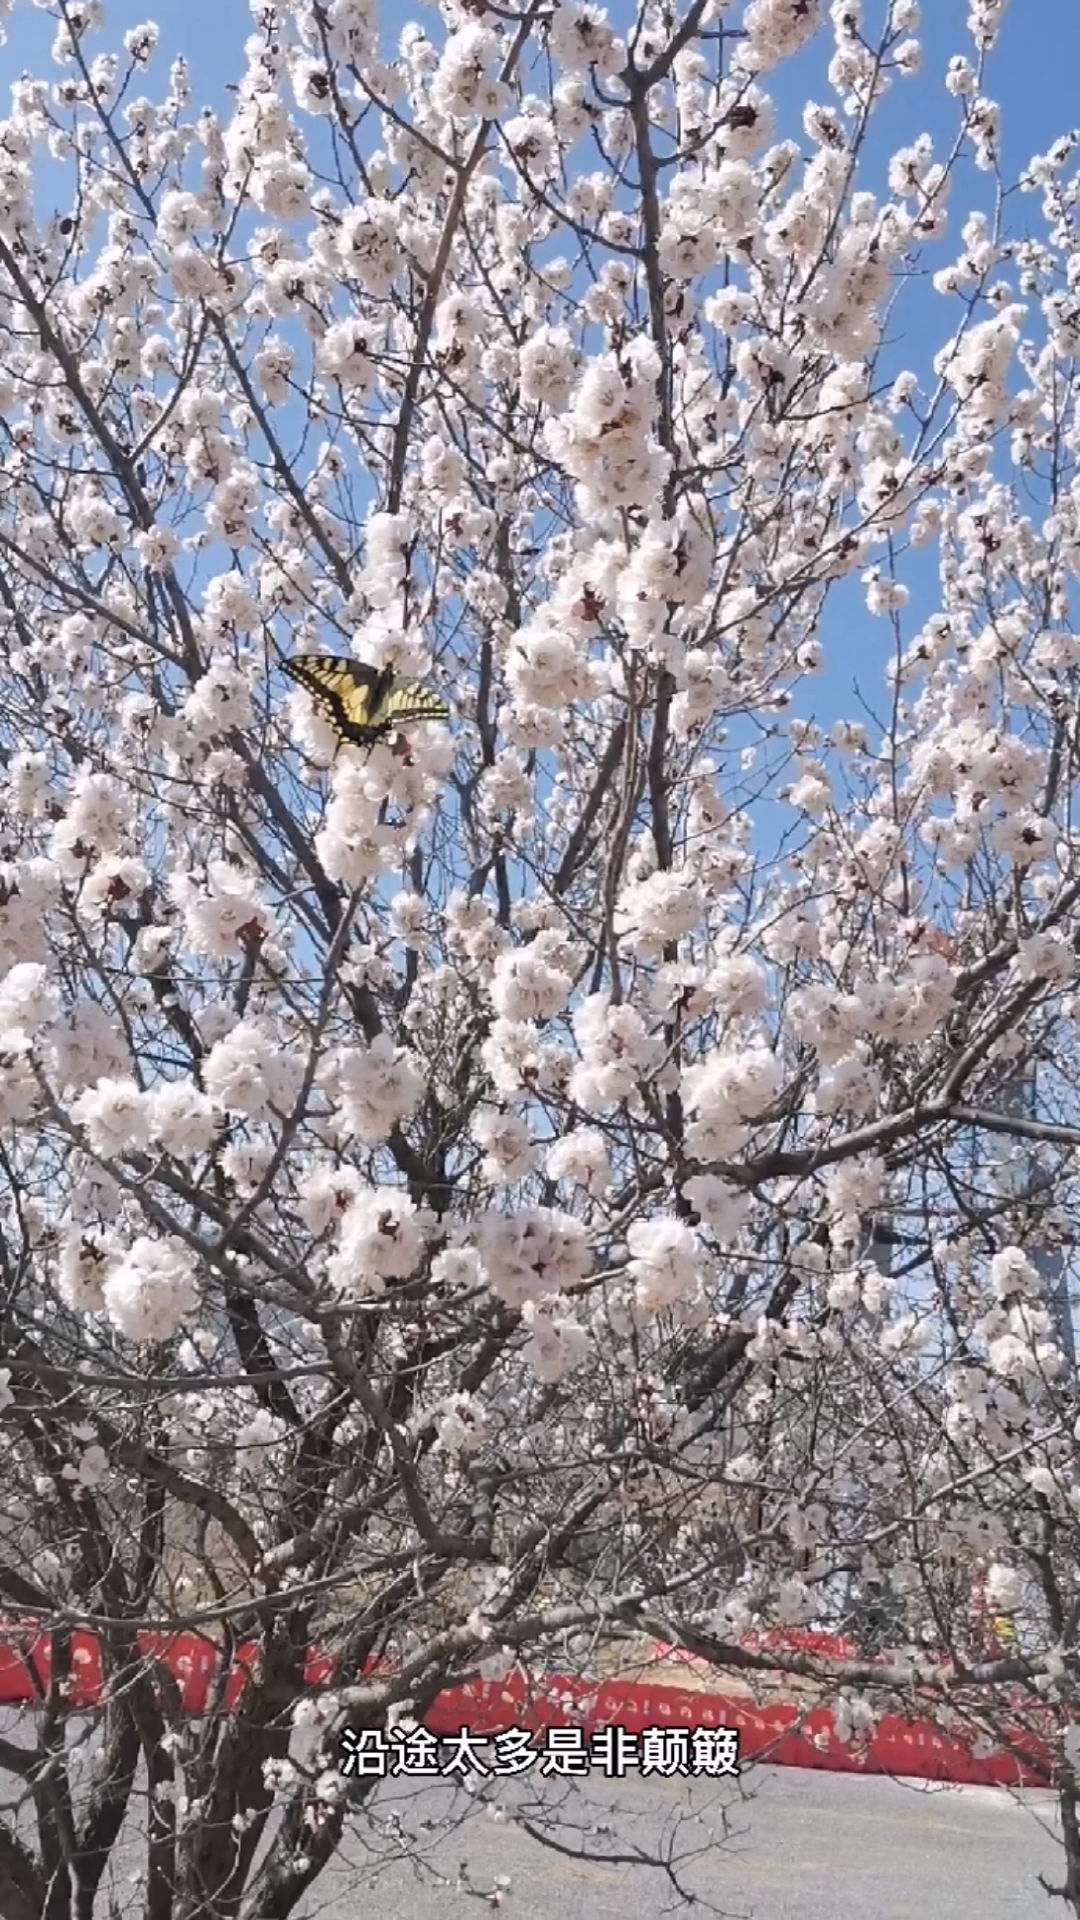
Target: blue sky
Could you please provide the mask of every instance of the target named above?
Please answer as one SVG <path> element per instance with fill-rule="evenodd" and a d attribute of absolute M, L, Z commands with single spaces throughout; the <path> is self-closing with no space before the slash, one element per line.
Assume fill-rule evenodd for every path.
<path fill-rule="evenodd" d="M 1076 77 L 1080 69 L 1080 5 L 1077 0 L 1012 0 L 998 48 L 990 59 L 986 89 L 1003 107 L 1002 173 L 1006 182 L 1013 180 L 1035 152 L 1042 151 L 1080 119 Z M 244 69 L 243 44 L 254 24 L 244 0 L 108 0 L 108 25 L 90 43 L 91 53 L 119 49 L 124 31 L 149 17 L 162 27 L 162 51 L 140 90 L 157 98 L 167 90 L 167 61 L 182 51 L 189 59 L 195 106 L 213 105 L 226 117 L 230 110 L 229 82 L 236 83 Z M 951 54 L 973 51 L 964 27 L 969 0 L 926 0 L 919 34 L 925 59 L 918 77 L 895 84 L 873 123 L 861 183 L 882 195 L 888 156 L 924 131 L 933 137 L 940 156 L 947 151 L 958 121 L 957 104 L 945 90 L 944 73 Z M 883 714 L 882 668 L 893 650 L 890 626 L 866 613 L 858 581 L 851 581 L 831 598 L 823 626 L 827 665 L 822 675 L 801 688 L 797 708 L 827 724 L 839 713 L 858 714 L 852 683 L 857 681 Z M 908 365 L 925 375 L 933 354 L 955 326 L 959 307 L 938 297 L 924 284 L 910 287 L 891 326 L 891 372 Z M 45 77 L 60 77 L 48 54 L 55 23 L 28 0 L 17 0 L 5 47 L 0 48 L 0 104 L 13 80 L 26 71 Z M 800 137 L 800 110 L 807 98 L 830 99 L 825 72 L 832 46 L 827 29 L 799 60 L 763 81 L 778 103 L 778 135 Z M 995 181 L 967 165 L 953 189 L 951 233 L 927 265 L 931 271 L 959 252 L 959 227 L 973 206 L 992 206 Z M 917 573 L 904 569 L 915 595 L 904 621 L 906 642 L 936 604 L 933 568 L 924 562 Z M 434 9 L 384 0 L 390 53 L 402 27 L 414 15 L 436 29 Z M 1019 229 L 1042 230 L 1039 195 L 1015 199 L 1009 219 Z M 866 0 L 867 26 L 876 26 L 885 0 Z M 615 16 L 626 13 L 625 0 L 616 0 Z"/>
<path fill-rule="evenodd" d="M 1075 0 L 1011 0 L 999 45 L 990 59 L 986 90 L 1003 105 L 1003 179 L 1012 181 L 1031 157 L 1080 120 L 1075 77 L 1080 68 L 1080 7 Z M 244 39 L 253 31 L 252 15 L 243 0 L 107 0 L 107 25 L 87 43 L 91 53 L 119 48 L 125 30 L 150 16 L 162 27 L 162 49 L 142 88 L 154 98 L 167 91 L 167 61 L 181 50 L 188 56 L 196 107 L 211 103 L 226 117 L 231 109 L 228 86 L 242 75 Z M 860 184 L 883 195 L 888 155 L 924 131 L 933 136 L 939 157 L 948 151 L 958 119 L 958 104 L 945 90 L 943 78 L 950 54 L 973 51 L 965 26 L 969 0 L 925 0 L 918 34 L 924 50 L 923 72 L 911 80 L 896 82 L 873 122 Z M 890 624 L 867 615 L 858 580 L 845 582 L 832 598 L 822 628 L 827 661 L 823 672 L 799 690 L 797 708 L 827 724 L 840 713 L 858 714 L 852 686 L 856 678 L 878 713 L 885 713 L 881 673 L 894 648 Z M 887 373 L 909 366 L 926 376 L 934 352 L 947 340 L 959 316 L 959 303 L 941 299 L 923 282 L 908 287 L 892 319 Z M 801 138 L 800 110 L 807 98 L 830 99 L 825 73 L 833 42 L 827 27 L 800 58 L 763 79 L 777 101 L 777 135 Z M 60 77 L 48 54 L 55 22 L 27 0 L 16 0 L 6 46 L 0 50 L 0 101 L 21 71 Z M 959 175 L 951 198 L 951 233 L 927 260 L 929 272 L 957 255 L 961 222 L 974 205 L 991 208 L 996 183 L 967 164 Z M 903 621 L 905 643 L 937 604 L 932 556 L 912 569 L 910 558 L 901 564 L 914 596 Z M 383 0 L 384 52 L 392 55 L 404 23 L 415 17 L 437 34 L 438 18 L 432 6 Z M 1009 224 L 1042 231 L 1039 195 L 1014 198 Z M 865 0 L 866 31 L 875 32 L 886 0 Z M 629 18 L 628 0 L 614 0 L 613 15 Z M 727 19 L 736 25 L 743 9 L 736 4 Z"/>
<path fill-rule="evenodd" d="M 1013 171 L 1034 150 L 1068 128 L 1079 115 L 1075 80 L 1080 60 L 1080 9 L 1073 0 L 1011 0 L 999 45 L 993 57 L 991 93 L 1002 101 L 1006 114 L 1006 171 Z M 151 17 L 162 29 L 162 50 L 169 57 L 184 51 L 191 63 L 194 85 L 200 100 L 223 106 L 227 81 L 237 79 L 244 39 L 253 26 L 245 0 L 120 0 L 107 0 L 107 26 L 95 40 L 95 51 L 117 44 L 126 28 Z M 920 123 L 933 132 L 950 124 L 948 100 L 936 80 L 951 53 L 971 50 L 964 28 L 969 0 L 925 0 L 919 33 L 926 55 L 923 73 L 913 85 L 927 105 Z M 16 0 L 6 48 L 0 53 L 0 86 L 5 86 L 24 69 L 45 73 L 53 28 L 49 18 L 26 0 Z M 883 136 L 896 142 L 915 131 L 907 104 L 913 93 L 906 88 L 896 90 L 879 119 Z M 391 34 L 413 16 L 431 26 L 433 8 L 383 0 L 382 15 Z M 867 0 L 866 18 L 870 24 L 881 11 L 880 0 Z M 625 12 L 623 4 L 614 5 L 613 14 Z M 827 33 L 815 53 L 828 44 Z M 728 18 L 737 21 L 737 7 Z"/>
<path fill-rule="evenodd" d="M 1005 173 L 1014 174 L 1033 151 L 1046 146 L 1080 117 L 1075 77 L 1080 66 L 1080 9 L 1075 0 L 1011 0 L 998 47 L 992 57 L 989 92 L 1003 104 L 1005 123 Z M 91 42 L 94 52 L 118 46 L 124 30 L 150 17 L 160 25 L 164 58 L 183 52 L 189 60 L 197 102 L 227 108 L 227 82 L 237 80 L 243 64 L 242 42 L 254 27 L 245 0 L 107 0 L 107 25 Z M 940 81 L 950 54 L 972 51 L 964 26 L 969 0 L 924 0 L 919 36 L 926 54 L 922 75 L 895 89 L 879 113 L 873 147 L 879 155 L 924 130 L 943 136 L 954 124 L 954 108 Z M 47 55 L 54 30 L 52 19 L 27 0 L 16 0 L 6 47 L 0 50 L 0 98 L 22 71 L 57 74 Z M 766 80 L 787 110 L 798 105 L 802 76 L 810 75 L 815 98 L 826 98 L 823 74 L 832 38 L 826 29 L 805 58 Z M 384 0 L 381 9 L 388 53 L 405 23 L 413 17 L 435 30 L 434 8 Z M 884 0 L 866 0 L 867 27 L 875 24 Z M 629 10 L 618 0 L 611 10 L 616 17 Z M 734 25 L 741 10 L 736 6 L 728 17 Z"/>

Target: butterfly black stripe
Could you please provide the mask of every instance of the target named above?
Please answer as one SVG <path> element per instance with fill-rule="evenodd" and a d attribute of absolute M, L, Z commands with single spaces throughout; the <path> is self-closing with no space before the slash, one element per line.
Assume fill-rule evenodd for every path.
<path fill-rule="evenodd" d="M 338 744 L 371 745 L 400 726 L 422 719 L 448 719 L 448 708 L 438 696 L 417 684 L 396 686 L 391 668 L 379 670 L 356 661 L 332 655 L 302 654 L 284 662 L 284 670 L 310 694 L 318 711 L 337 735 Z"/>

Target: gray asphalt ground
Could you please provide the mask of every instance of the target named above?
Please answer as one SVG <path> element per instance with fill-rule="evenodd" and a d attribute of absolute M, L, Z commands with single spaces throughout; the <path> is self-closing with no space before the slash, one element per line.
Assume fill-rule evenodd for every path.
<path fill-rule="evenodd" d="M 497 1910 L 512 1920 L 657 1920 L 668 1914 L 731 1916 L 731 1920 L 1046 1920 L 1063 1920 L 1064 1909 L 1038 1886 L 1040 1873 L 1054 1883 L 1062 1867 L 1052 1795 L 933 1787 L 920 1782 L 756 1766 L 734 1780 L 590 1777 L 574 1782 L 535 1778 L 487 1780 L 474 1796 L 439 1782 L 386 1781 L 365 1810 L 353 1816 L 344 1848 L 297 1909 L 297 1920 L 457 1920 Z M 138 1794 L 93 1919 L 108 1920 L 110 1887 L 118 1913 L 140 1920 L 144 1801 Z M 0 1709 L 0 1732 L 21 1745 L 30 1731 L 21 1715 Z M 0 1800 L 14 1813 L 13 1777 L 0 1772 Z M 16 1824 L 33 1840 L 25 1805 Z"/>
<path fill-rule="evenodd" d="M 393 1832 L 384 1827 L 382 1840 L 350 1841 L 345 1862 L 325 1875 L 302 1910 L 306 1920 L 351 1920 L 373 1911 L 383 1920 L 458 1920 L 485 1910 L 501 1875 L 510 1881 L 499 1910 L 514 1920 L 656 1920 L 669 1913 L 720 1914 L 754 1920 L 1021 1920 L 1054 1919 L 1064 1911 L 1037 1884 L 1040 1872 L 1053 1881 L 1060 1870 L 1052 1796 L 1028 1793 L 1021 1801 L 995 1790 L 928 1788 L 925 1783 L 777 1768 L 757 1768 L 744 1774 L 735 1798 L 716 1783 L 667 1781 L 582 1782 L 577 1800 L 562 1802 L 540 1782 L 513 1795 L 529 1824 L 544 1822 L 548 1838 L 569 1851 L 555 1853 L 509 1819 L 499 1823 L 484 1809 L 467 1816 L 449 1835 L 417 1834 L 421 1849 L 408 1864 L 400 1857 L 377 1863 Z M 399 1812 L 403 1834 L 450 1811 L 452 1797 L 446 1789 L 425 1787 L 422 1794 L 378 1801 L 377 1818 Z M 668 1870 L 628 1862 L 634 1850 L 669 1861 Z M 609 1860 L 574 1858 L 584 1850 Z M 505 1781 L 497 1798 L 512 1802 Z"/>

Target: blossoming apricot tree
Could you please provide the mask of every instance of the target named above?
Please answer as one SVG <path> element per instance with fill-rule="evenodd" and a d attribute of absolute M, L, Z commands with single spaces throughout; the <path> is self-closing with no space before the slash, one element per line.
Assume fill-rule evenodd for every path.
<path fill-rule="evenodd" d="M 183 61 L 156 79 L 158 29 L 140 23 L 99 53 L 100 0 L 57 0 L 53 78 L 18 80 L 0 134 L 0 1077 L 1 1604 L 55 1636 L 32 1747 L 0 1746 L 37 1819 L 37 1839 L 0 1825 L 0 1915 L 90 1920 L 134 1798 L 146 1792 L 146 1920 L 284 1920 L 335 1852 L 363 1796 L 336 1766 L 339 1735 L 419 1714 L 450 1680 L 582 1658 L 633 1632 L 681 1642 L 725 1670 L 811 1674 L 856 1728 L 897 1698 L 1003 1741 L 1026 1719 L 1053 1753 L 1064 1814 L 1066 1900 L 1078 1915 L 1079 1407 L 1068 1336 L 1040 1250 L 1068 1269 L 1076 1224 L 1077 766 L 1080 252 L 1073 136 L 1034 159 L 1023 181 L 1046 216 L 1035 238 L 1002 181 L 991 63 L 1004 0 L 971 0 L 967 44 L 943 75 L 951 131 L 878 158 L 876 111 L 889 89 L 922 87 L 916 0 L 696 0 L 613 9 L 561 0 L 445 0 L 403 31 L 367 0 L 259 4 L 229 111 L 197 110 Z M 304 693 L 285 694 L 283 655 L 326 647 L 437 687 L 454 716 L 343 754 Z M 139 1635 L 188 1628 L 257 1654 L 242 1706 L 190 1719 Z M 99 1634 L 106 1677 L 89 1755 L 68 1727 L 73 1630 Z M 867 1637 L 846 1660 L 754 1645 L 751 1628 L 857 1625 Z M 814 714 L 854 627 L 879 649 L 853 713 Z M 775 81 L 828 42 L 828 95 L 786 130 Z M 909 366 L 896 320 L 912 302 L 941 348 Z M 1017 1623 L 1008 1650 L 987 1645 L 976 1593 Z M 305 1684 L 310 1645 L 335 1657 L 332 1685 Z M 1008 1096 L 1038 1065 L 1038 1113 Z M 319 1735 L 305 1762 L 289 1746 L 302 1719 Z"/>

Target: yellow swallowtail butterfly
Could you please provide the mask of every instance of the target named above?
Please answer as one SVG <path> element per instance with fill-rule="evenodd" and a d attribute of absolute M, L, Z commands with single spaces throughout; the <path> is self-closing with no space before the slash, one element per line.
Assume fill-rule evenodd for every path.
<path fill-rule="evenodd" d="M 449 717 L 448 708 L 438 696 L 417 684 L 395 685 L 391 668 L 379 670 L 351 659 L 331 655 L 302 654 L 283 662 L 283 669 L 311 695 L 317 710 L 337 735 L 338 745 L 369 746 L 410 722 L 424 719 L 443 720 Z"/>

